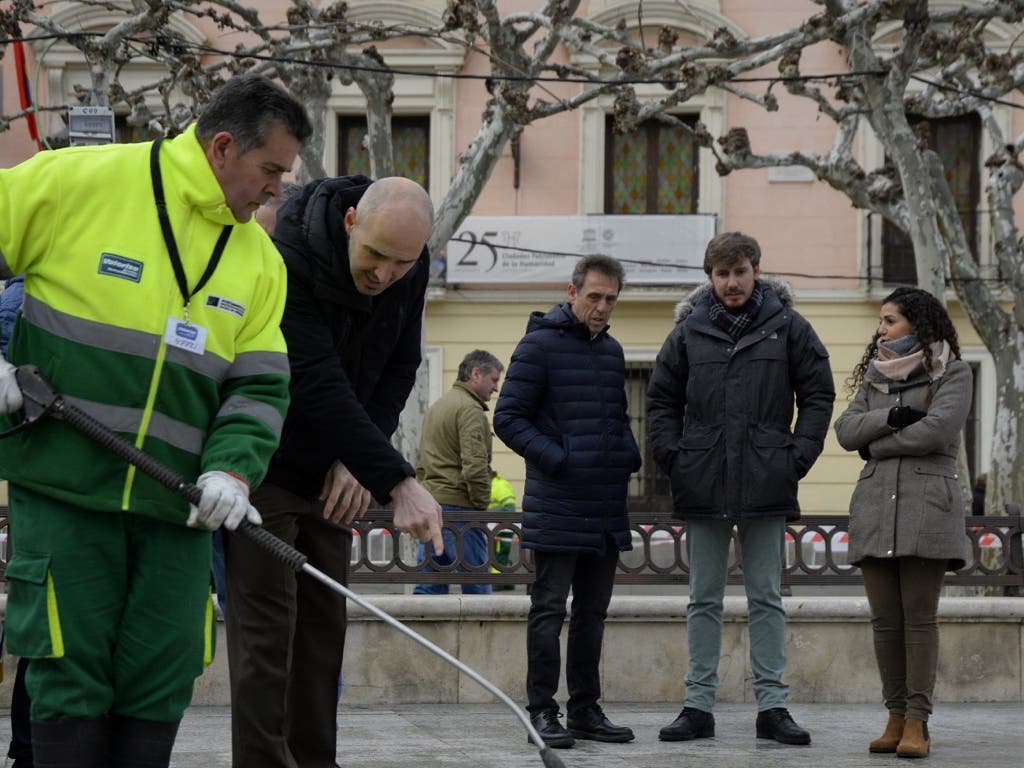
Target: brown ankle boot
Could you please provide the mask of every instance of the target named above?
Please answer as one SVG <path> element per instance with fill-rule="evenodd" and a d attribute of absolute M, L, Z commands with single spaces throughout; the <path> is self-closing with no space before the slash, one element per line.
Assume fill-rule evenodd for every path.
<path fill-rule="evenodd" d="M 895 753 L 903 735 L 905 718 L 903 714 L 890 713 L 884 732 L 881 737 L 873 741 L 869 745 L 869 752 L 874 753 Z"/>
<path fill-rule="evenodd" d="M 930 749 L 930 740 L 927 723 L 919 719 L 907 717 L 905 721 L 903 735 L 896 749 L 897 757 L 918 758 L 928 757 Z"/>

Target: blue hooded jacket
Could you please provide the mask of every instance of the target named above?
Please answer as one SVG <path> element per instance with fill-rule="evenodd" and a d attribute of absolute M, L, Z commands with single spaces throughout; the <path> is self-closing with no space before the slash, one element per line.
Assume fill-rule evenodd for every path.
<path fill-rule="evenodd" d="M 0 295 L 0 353 L 6 356 L 8 344 L 10 340 L 18 311 L 23 303 L 24 293 L 24 274 L 19 274 L 7 280 L 4 290 Z"/>
<path fill-rule="evenodd" d="M 531 313 L 526 333 L 513 354 L 492 419 L 497 436 L 526 461 L 527 476 L 523 504 L 523 547 L 544 551 L 604 554 L 610 539 L 619 550 L 631 549 L 626 500 L 629 476 L 641 467 L 641 456 L 629 424 L 625 392 L 625 366 L 622 346 L 604 330 L 592 338 L 588 327 L 576 318 L 567 302 L 545 313 Z"/>

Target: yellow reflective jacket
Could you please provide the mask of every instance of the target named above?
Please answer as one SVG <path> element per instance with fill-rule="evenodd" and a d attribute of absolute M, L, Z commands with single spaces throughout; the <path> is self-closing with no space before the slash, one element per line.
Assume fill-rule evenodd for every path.
<path fill-rule="evenodd" d="M 505 478 L 495 471 L 493 474 L 491 484 L 491 501 L 488 508 L 509 512 L 516 512 L 516 499 L 514 491 L 511 485 Z"/>
<path fill-rule="evenodd" d="M 0 171 L 0 276 L 25 272 L 25 301 L 8 352 L 12 364 L 35 364 L 64 398 L 193 481 L 203 471 L 215 469 L 236 473 L 253 486 L 261 481 L 279 436 L 288 401 L 288 368 L 285 344 L 279 328 L 287 282 L 282 259 L 257 223 L 236 223 L 192 127 L 160 148 L 160 164 L 168 212 L 190 290 L 198 284 L 224 226 L 234 225 L 218 267 L 204 287 L 190 300 L 190 327 L 206 329 L 205 348 L 201 354 L 169 345 L 164 338 L 170 318 L 184 319 L 184 305 L 159 225 L 149 169 L 150 143 L 71 148 L 39 154 L 13 168 Z M 0 441 L 0 476 L 34 490 L 85 508 L 131 511 L 183 523 L 188 504 L 60 421 L 45 419 L 30 430 Z M 2 417 L 0 428 L 7 428 L 19 418 Z"/>

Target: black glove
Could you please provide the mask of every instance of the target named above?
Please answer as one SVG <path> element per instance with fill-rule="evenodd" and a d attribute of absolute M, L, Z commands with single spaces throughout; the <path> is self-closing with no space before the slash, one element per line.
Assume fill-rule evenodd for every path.
<path fill-rule="evenodd" d="M 895 430 L 904 428 L 915 423 L 925 417 L 928 413 L 908 406 L 897 406 L 890 409 L 887 421 L 889 427 Z"/>
<path fill-rule="evenodd" d="M 858 452 L 860 456 L 864 461 L 868 461 L 872 458 L 869 447 L 866 445 L 858 449 Z"/>

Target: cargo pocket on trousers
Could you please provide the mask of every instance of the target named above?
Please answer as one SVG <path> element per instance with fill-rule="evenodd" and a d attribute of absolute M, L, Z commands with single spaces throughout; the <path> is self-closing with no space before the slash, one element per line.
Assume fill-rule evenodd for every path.
<path fill-rule="evenodd" d="M 10 654 L 27 658 L 61 658 L 64 654 L 63 640 L 56 593 L 50 570 L 50 555 L 34 555 L 17 550 L 7 566 L 8 591 L 5 622 L 7 640 Z"/>

